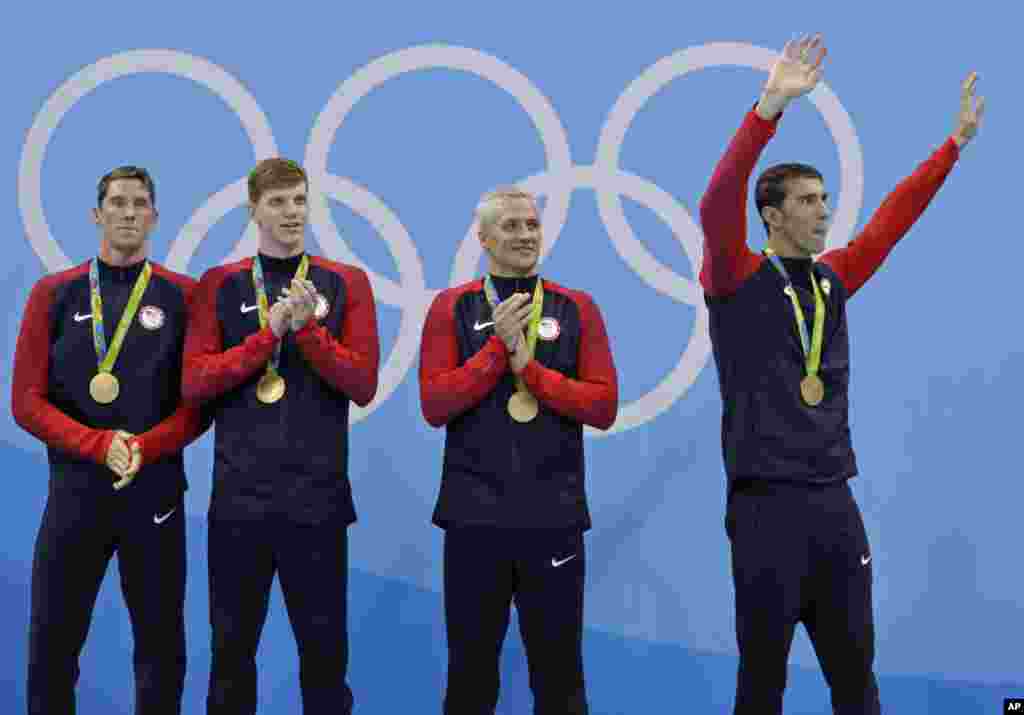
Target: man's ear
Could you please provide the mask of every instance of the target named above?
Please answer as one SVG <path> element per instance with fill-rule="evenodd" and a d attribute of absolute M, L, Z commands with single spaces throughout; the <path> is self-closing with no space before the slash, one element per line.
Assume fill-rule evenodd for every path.
<path fill-rule="evenodd" d="M 782 221 L 783 215 L 781 211 L 777 207 L 771 206 L 765 206 L 762 210 L 761 215 L 764 222 L 771 226 L 776 226 Z"/>

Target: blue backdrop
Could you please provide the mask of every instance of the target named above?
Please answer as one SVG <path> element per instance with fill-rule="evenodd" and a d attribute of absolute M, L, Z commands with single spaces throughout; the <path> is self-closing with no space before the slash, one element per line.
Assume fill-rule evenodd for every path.
<path fill-rule="evenodd" d="M 819 166 L 837 200 L 830 245 L 845 243 L 892 187 L 940 144 L 954 128 L 960 81 L 973 68 L 990 106 L 984 125 L 927 213 L 849 308 L 853 351 L 852 420 L 862 475 L 854 482 L 874 550 L 878 667 L 887 712 L 965 714 L 1001 712 L 1002 697 L 1024 696 L 1024 572 L 1021 568 L 1017 398 L 1024 386 L 1018 266 L 1024 254 L 1010 214 L 1019 201 L 1019 76 L 1012 52 L 1014 19 L 996 3 L 974 2 L 964 13 L 892 3 L 766 5 L 629 3 L 455 6 L 385 2 L 334 6 L 194 3 L 161 5 L 81 4 L 67 10 L 27 3 L 6 12 L 13 34 L 0 50 L 8 78 L 0 128 L 0 158 L 8 169 L 0 215 L 9 259 L 0 266 L 9 308 L 0 319 L 0 361 L 5 395 L 20 318 L 31 286 L 42 274 L 93 256 L 99 237 L 89 219 L 97 177 L 121 163 L 146 165 L 156 177 L 160 217 L 152 257 L 193 275 L 253 249 L 242 206 L 244 176 L 257 159 L 278 153 L 304 162 L 319 196 L 309 231 L 314 251 L 365 266 L 372 274 L 386 359 L 378 400 L 354 416 L 350 470 L 360 519 L 351 532 L 352 683 L 361 713 L 438 712 L 445 667 L 439 531 L 428 524 L 438 485 L 443 432 L 427 427 L 419 410 L 416 354 L 424 310 L 437 290 L 479 274 L 480 250 L 467 238 L 473 206 L 482 190 L 518 180 L 543 196 L 547 249 L 542 274 L 593 293 L 605 316 L 620 376 L 622 407 L 614 431 L 587 441 L 588 482 L 596 527 L 590 534 L 585 653 L 592 709 L 595 714 L 725 713 L 731 705 L 736 665 L 719 431 L 720 402 L 694 269 L 701 255 L 695 208 L 714 164 L 760 89 L 773 52 L 796 32 L 824 31 L 829 50 L 824 86 L 789 110 L 763 161 L 801 160 Z M 5 465 L 0 514 L 0 710 L 23 710 L 31 548 L 46 496 L 45 452 L 0 412 L 0 464 Z M 130 631 L 118 589 L 115 562 L 105 582 L 82 661 L 81 712 L 128 712 L 131 705 Z M 211 437 L 188 449 L 189 657 L 185 713 L 202 713 L 209 663 L 204 516 L 210 493 Z M 260 652 L 261 712 L 300 713 L 294 644 L 277 588 Z M 786 713 L 829 713 L 827 690 L 802 630 L 794 646 Z M 501 713 L 527 713 L 529 697 L 522 649 L 513 626 L 506 651 Z"/>

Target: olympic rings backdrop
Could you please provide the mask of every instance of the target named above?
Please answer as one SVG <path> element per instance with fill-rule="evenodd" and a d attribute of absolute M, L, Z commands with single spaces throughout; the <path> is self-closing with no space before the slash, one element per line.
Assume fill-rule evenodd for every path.
<path fill-rule="evenodd" d="M 941 143 L 954 126 L 961 79 L 975 68 L 990 106 L 984 126 L 923 218 L 849 307 L 853 357 L 852 422 L 862 475 L 853 482 L 874 551 L 878 667 L 885 706 L 901 713 L 991 713 L 1010 695 L 1024 696 L 1024 584 L 1018 402 L 1024 391 L 1018 267 L 1024 257 L 1013 211 L 1019 200 L 1018 78 L 1008 70 L 1009 20 L 977 6 L 969 23 L 934 7 L 760 8 L 653 4 L 453 6 L 225 6 L 184 2 L 166 8 L 93 5 L 57 10 L 40 4 L 15 10 L 15 42 L 2 50 L 8 77 L 0 150 L 9 169 L 4 221 L 3 387 L 8 398 L 16 336 L 29 289 L 40 276 L 94 256 L 99 238 L 89 218 L 98 177 L 119 163 L 143 164 L 155 174 L 160 221 L 153 238 L 152 258 L 192 275 L 255 251 L 255 233 L 245 224 L 245 176 L 256 160 L 277 154 L 300 160 L 312 175 L 311 250 L 367 269 L 376 296 L 384 351 L 379 396 L 352 416 L 350 472 L 360 519 L 351 531 L 351 679 L 360 713 L 439 712 L 446 657 L 441 596 L 441 533 L 428 523 L 439 480 L 443 432 L 427 427 L 420 413 L 416 375 L 419 337 L 427 306 L 438 291 L 481 274 L 481 249 L 471 233 L 471 213 L 481 192 L 514 181 L 542 197 L 543 275 L 593 294 L 606 319 L 619 372 L 622 402 L 615 427 L 587 439 L 588 485 L 595 525 L 588 537 L 586 666 L 593 713 L 725 713 L 731 704 L 736 665 L 720 439 L 720 403 L 697 272 L 702 250 L 696 203 L 725 144 L 755 100 L 775 53 L 794 33 L 821 30 L 830 49 L 824 83 L 788 111 L 761 164 L 795 159 L 819 166 L 834 197 L 830 247 L 848 242 L 891 188 Z M 0 565 L 0 709 L 22 711 L 31 556 L 46 491 L 45 450 L 14 424 L 8 408 L 0 417 L 0 463 L 4 464 Z M 202 713 L 209 662 L 205 522 L 212 458 L 212 432 L 188 450 L 189 658 L 185 713 Z M 115 560 L 108 572 L 82 659 L 81 712 L 131 711 L 130 629 L 118 589 Z M 261 712 L 298 713 L 297 659 L 277 587 L 260 651 Z M 786 713 L 829 713 L 827 690 L 803 631 L 794 644 Z M 501 713 L 529 711 L 523 650 L 513 627 L 507 644 Z M 750 212 L 751 245 L 761 246 L 762 230 Z"/>

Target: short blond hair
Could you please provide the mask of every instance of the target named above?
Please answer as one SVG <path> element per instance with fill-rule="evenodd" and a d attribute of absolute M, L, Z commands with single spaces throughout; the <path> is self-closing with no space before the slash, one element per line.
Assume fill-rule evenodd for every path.
<path fill-rule="evenodd" d="M 492 224 L 496 221 L 506 202 L 511 199 L 524 199 L 529 201 L 536 211 L 536 199 L 532 194 L 514 185 L 504 185 L 487 192 L 478 201 L 474 214 L 475 218 L 481 227 Z"/>

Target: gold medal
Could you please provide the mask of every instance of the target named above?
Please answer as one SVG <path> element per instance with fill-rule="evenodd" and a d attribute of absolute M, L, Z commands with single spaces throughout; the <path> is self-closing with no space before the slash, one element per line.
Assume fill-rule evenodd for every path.
<path fill-rule="evenodd" d="M 785 282 L 784 292 L 790 298 L 804 356 L 804 369 L 808 374 L 801 380 L 800 391 L 803 401 L 810 406 L 818 406 L 825 398 L 825 386 L 817 373 L 821 365 L 826 307 L 822 292 L 828 294 L 831 286 L 828 279 L 817 280 L 812 267 L 809 272 L 810 282 L 814 292 L 815 306 L 813 332 L 809 335 L 803 310 L 782 260 L 769 248 L 763 251 Z"/>
<path fill-rule="evenodd" d="M 523 391 L 516 391 L 510 398 L 507 405 L 507 409 L 510 416 L 516 421 L 520 423 L 526 423 L 535 419 L 539 412 L 539 405 L 537 400 L 531 393 Z"/>
<path fill-rule="evenodd" d="M 99 361 L 98 372 L 89 383 L 89 395 L 99 404 L 109 404 L 117 399 L 120 387 L 118 380 L 111 371 L 121 351 L 125 337 L 136 314 L 152 273 L 151 265 L 146 260 L 134 285 L 111 341 L 108 347 L 103 325 L 103 308 L 99 276 L 98 259 L 93 259 L 90 263 L 89 281 L 90 285 L 90 303 L 92 310 L 92 328 L 94 347 Z M 146 310 L 154 314 L 158 313 L 162 322 L 162 310 L 150 305 Z"/>
<path fill-rule="evenodd" d="M 535 419 L 539 413 L 539 404 L 535 396 L 529 392 L 522 378 L 516 375 L 516 390 L 508 400 L 507 410 L 512 419 L 519 423 L 527 423 Z M 535 353 L 536 342 L 539 334 L 544 300 L 543 281 L 538 276 L 534 290 L 532 307 L 526 333 L 526 350 L 532 360 Z M 484 294 L 493 311 L 499 303 L 497 292 L 490 275 L 484 277 Z M 559 330 L 557 322 L 552 319 L 545 329 L 549 340 L 557 338 Z"/>
<path fill-rule="evenodd" d="M 99 372 L 91 380 L 89 384 L 89 391 L 91 396 L 97 403 L 104 404 L 110 404 L 116 399 L 119 393 L 119 383 L 117 379 L 113 374 L 106 372 Z"/>
<path fill-rule="evenodd" d="M 825 390 L 822 380 L 816 375 L 811 375 L 805 377 L 800 384 L 801 395 L 806 403 L 811 406 L 816 406 L 821 403 L 824 398 Z"/>
<path fill-rule="evenodd" d="M 259 401 L 265 404 L 272 404 L 277 402 L 285 395 L 286 387 L 284 379 L 277 371 L 279 364 L 283 340 L 278 340 L 275 345 L 273 354 L 268 363 L 265 374 L 261 377 L 257 385 L 256 394 Z M 258 254 L 253 260 L 252 267 L 252 279 L 257 299 L 259 324 L 262 330 L 269 325 L 270 309 L 265 287 L 264 275 L 260 258 Z M 293 280 L 305 281 L 309 264 L 309 257 L 303 254 Z"/>
<path fill-rule="evenodd" d="M 280 375 L 267 373 L 263 376 L 258 383 L 256 393 L 259 400 L 265 404 L 270 404 L 275 403 L 281 399 L 285 393 L 286 386 L 284 380 Z"/>

